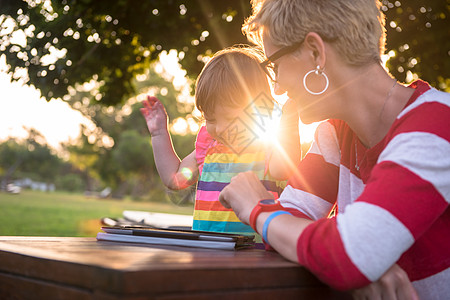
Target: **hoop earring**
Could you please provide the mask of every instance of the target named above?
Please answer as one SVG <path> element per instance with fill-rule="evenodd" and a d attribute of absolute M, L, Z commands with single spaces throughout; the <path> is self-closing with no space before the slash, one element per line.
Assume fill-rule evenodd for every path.
<path fill-rule="evenodd" d="M 319 95 L 323 93 L 327 90 L 329 85 L 329 81 L 328 78 L 323 69 L 322 70 L 318 64 L 316 68 L 316 69 L 307 72 L 303 78 L 303 85 L 304 87 L 307 91 L 308 92 L 313 95 Z M 326 82 L 325 88 L 322 91 L 318 92 L 314 92 L 309 89 L 306 84 L 306 81 L 307 77 L 312 73 L 313 73 L 319 76 L 323 76 L 325 78 Z"/>

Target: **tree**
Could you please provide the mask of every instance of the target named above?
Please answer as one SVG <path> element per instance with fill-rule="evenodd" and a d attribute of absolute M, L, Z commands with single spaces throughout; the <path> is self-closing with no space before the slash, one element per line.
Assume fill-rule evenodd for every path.
<path fill-rule="evenodd" d="M 40 180 L 49 183 L 54 182 L 59 173 L 60 168 L 62 164 L 61 160 L 47 144 L 45 138 L 37 131 L 33 129 L 29 129 L 29 136 L 25 142 L 28 151 L 24 161 L 20 169 L 22 173 L 36 174 Z"/>
<path fill-rule="evenodd" d="M 40 133 L 33 129 L 28 129 L 28 138 L 22 141 L 18 141 L 12 138 L 11 138 L 0 144 L 0 170 L 3 174 L 2 187 L 10 181 L 10 180 L 19 176 L 30 176 L 37 180 L 49 183 L 54 181 L 58 175 L 62 164 L 61 160 L 46 143 L 45 139 Z"/>
<path fill-rule="evenodd" d="M 112 6 L 108 1 L 82 0 L 43 1 L 39 0 L 0 0 L 2 11 L 0 22 L 1 50 L 5 56 L 15 80 L 19 78 L 22 68 L 28 71 L 27 83 L 36 86 L 47 100 L 66 95 L 68 87 L 95 79 L 101 83 L 99 98 L 104 105 L 120 104 L 135 93 L 133 78 L 147 69 L 150 62 L 155 60 L 163 50 L 177 49 L 183 66 L 191 78 L 195 78 L 203 66 L 203 58 L 224 47 L 247 42 L 240 30 L 243 21 L 250 13 L 250 0 L 217 1 L 213 0 L 156 0 L 150 1 L 128 0 L 116 0 Z M 396 1 L 382 0 L 387 15 L 388 47 L 395 55 L 388 63 L 389 70 L 400 80 L 405 80 L 409 71 L 428 81 L 434 86 L 449 91 L 450 63 L 449 57 L 450 45 L 449 2 L 440 0 Z M 20 35 L 16 32 L 22 32 L 27 41 L 16 41 L 11 37 Z M 60 58 L 55 60 L 49 54 Z"/>
<path fill-rule="evenodd" d="M 68 174 L 63 175 L 72 175 L 73 169 L 75 169 L 80 175 L 83 180 L 85 191 L 90 192 L 95 189 L 94 185 L 95 179 L 100 179 L 99 173 L 96 167 L 97 162 L 99 158 L 104 152 L 96 144 L 89 143 L 88 138 L 89 137 L 82 133 L 86 131 L 84 124 L 80 131 L 80 136 L 77 140 L 72 142 L 72 144 L 68 143 L 62 144 L 63 148 L 69 153 L 68 158 L 68 164 L 70 168 Z"/>
<path fill-rule="evenodd" d="M 240 32 L 241 24 L 249 12 L 249 0 L 214 1 L 210 0 L 187 0 L 183 1 L 167 0 L 142 1 L 138 0 L 118 0 L 112 5 L 109 1 L 83 0 L 43 1 L 38 0 L 18 1 L 4 1 L 0 2 L 3 14 L 0 19 L 2 44 L 0 50 L 5 54 L 7 62 L 11 67 L 10 71 L 17 80 L 21 67 L 28 70 L 28 83 L 36 86 L 47 99 L 62 97 L 68 93 L 67 88 L 95 79 L 102 83 L 100 90 L 101 102 L 106 105 L 113 105 L 122 102 L 134 94 L 133 78 L 147 69 L 150 62 L 155 60 L 163 50 L 178 49 L 182 58 L 182 64 L 191 76 L 195 78 L 203 66 L 202 57 L 224 47 L 239 43 L 245 42 L 245 37 Z M 11 37 L 22 30 L 27 42 L 15 42 Z M 51 59 L 50 54 L 59 55 L 59 60 Z"/>
<path fill-rule="evenodd" d="M 390 71 L 397 79 L 406 81 L 409 71 L 416 74 L 421 78 L 427 81 L 432 85 L 445 91 L 450 92 L 450 1 L 435 0 L 421 1 L 403 1 L 383 0 L 384 7 L 382 9 L 386 11 L 387 21 L 387 49 L 392 51 L 393 57 L 390 58 L 387 65 Z"/>
<path fill-rule="evenodd" d="M 21 166 L 24 161 L 26 156 L 27 148 L 23 145 L 19 144 L 16 140 L 10 138 L 2 143 L 0 145 L 0 175 L 2 175 L 2 180 L 0 183 L 0 190 L 5 190 L 6 186 L 11 179 L 15 171 Z"/>
<path fill-rule="evenodd" d="M 137 131 L 133 130 L 127 130 L 122 133 L 117 145 L 112 152 L 112 158 L 118 166 L 118 170 L 121 178 L 125 181 L 125 178 L 128 183 L 133 182 L 133 187 L 132 196 L 139 196 L 144 190 L 144 186 L 150 187 L 154 185 L 151 179 L 157 176 L 152 155 L 152 149 L 148 139 L 139 135 Z"/>

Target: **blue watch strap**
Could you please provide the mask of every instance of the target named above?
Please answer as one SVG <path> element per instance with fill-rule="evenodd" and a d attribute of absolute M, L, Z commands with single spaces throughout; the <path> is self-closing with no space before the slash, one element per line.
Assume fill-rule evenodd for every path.
<path fill-rule="evenodd" d="M 292 215 L 292 214 L 286 211 L 283 211 L 279 210 L 281 211 L 276 211 L 269 215 L 269 216 L 265 221 L 263 226 L 263 230 L 262 235 L 263 239 L 266 243 L 270 245 L 267 238 L 267 233 L 270 222 L 276 217 L 280 215 L 289 214 L 287 215 Z"/>

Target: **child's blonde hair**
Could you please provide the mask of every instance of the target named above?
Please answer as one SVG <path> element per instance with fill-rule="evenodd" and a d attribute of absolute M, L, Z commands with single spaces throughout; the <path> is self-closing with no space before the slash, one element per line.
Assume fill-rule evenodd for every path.
<path fill-rule="evenodd" d="M 375 61 L 380 62 L 385 49 L 385 16 L 380 10 L 381 5 L 380 0 L 252 0 L 253 13 L 245 22 L 242 29 L 249 39 L 256 44 L 262 44 L 262 32 L 269 38 L 272 43 L 279 47 L 291 45 L 304 39 L 307 33 L 312 32 L 318 33 L 323 39 L 332 43 L 345 61 L 352 65 L 363 65 Z"/>
<path fill-rule="evenodd" d="M 263 70 L 259 65 L 263 57 L 261 51 L 254 48 L 241 46 L 224 49 L 216 53 L 205 66 L 198 77 L 196 84 L 195 99 L 197 108 L 202 112 L 205 117 L 212 116 L 217 105 L 233 107 L 239 108 L 243 108 L 262 93 L 266 93 L 267 97 L 271 97 L 270 87 L 267 76 Z"/>

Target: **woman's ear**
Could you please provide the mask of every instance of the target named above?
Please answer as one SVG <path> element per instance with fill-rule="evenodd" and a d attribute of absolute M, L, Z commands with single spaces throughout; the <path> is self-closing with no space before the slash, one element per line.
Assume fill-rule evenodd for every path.
<path fill-rule="evenodd" d="M 311 58 L 316 66 L 320 66 L 322 70 L 325 66 L 326 58 L 325 45 L 323 40 L 320 36 L 320 35 L 314 32 L 310 32 L 305 36 L 304 43 L 305 50 L 310 52 Z"/>

